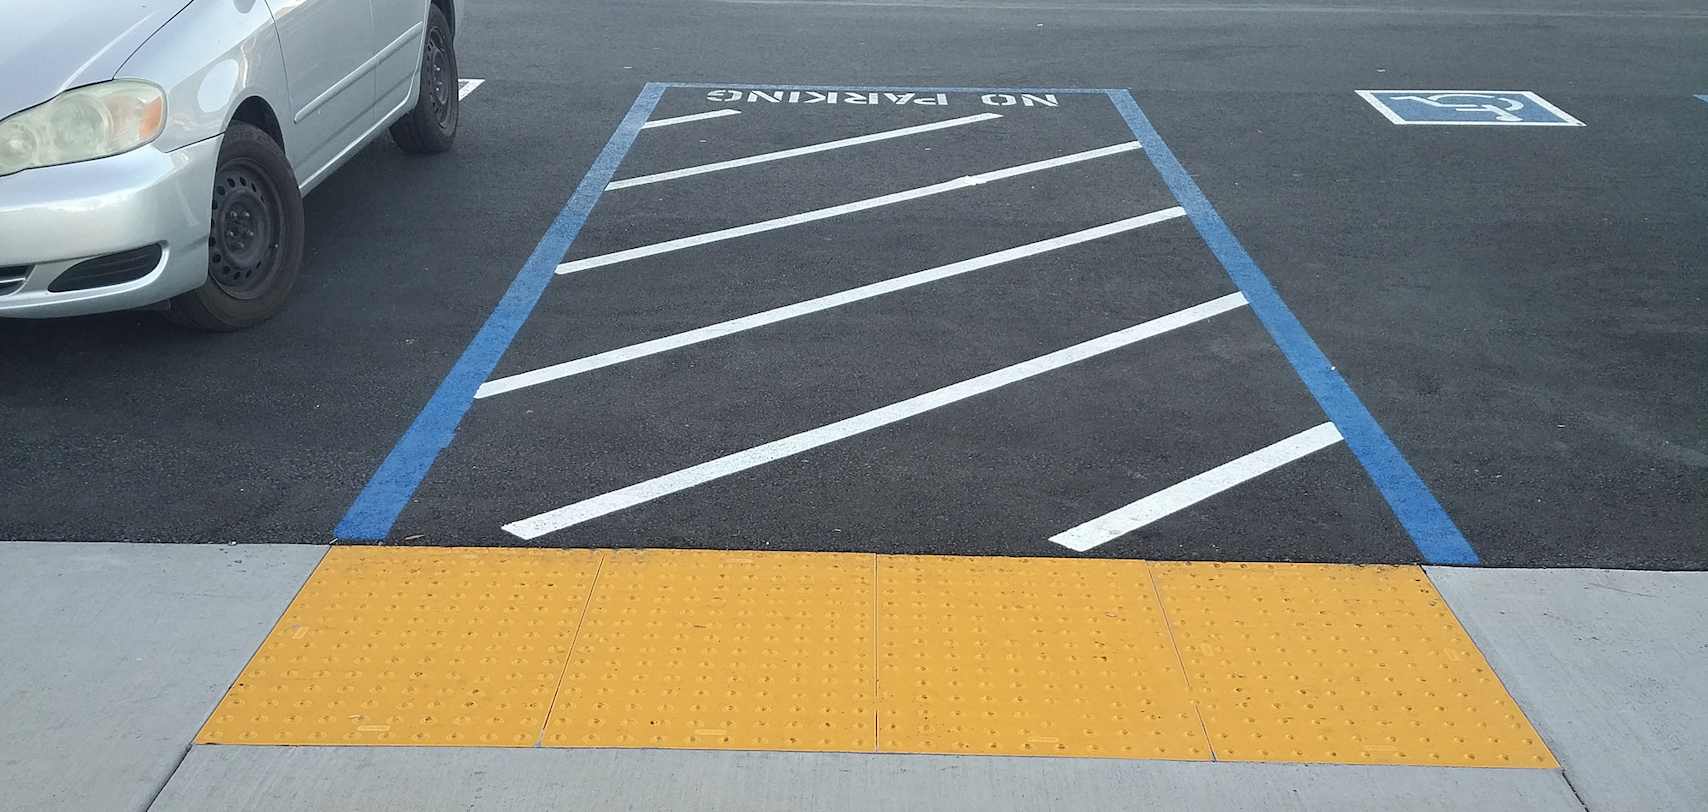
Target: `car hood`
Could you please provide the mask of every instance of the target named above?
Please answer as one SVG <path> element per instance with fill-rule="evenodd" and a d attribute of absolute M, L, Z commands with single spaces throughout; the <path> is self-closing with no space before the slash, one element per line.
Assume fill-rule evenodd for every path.
<path fill-rule="evenodd" d="M 193 0 L 0 0 L 0 85 L 0 118 L 49 100 L 63 90 L 112 78 L 125 61 L 151 36 Z"/>

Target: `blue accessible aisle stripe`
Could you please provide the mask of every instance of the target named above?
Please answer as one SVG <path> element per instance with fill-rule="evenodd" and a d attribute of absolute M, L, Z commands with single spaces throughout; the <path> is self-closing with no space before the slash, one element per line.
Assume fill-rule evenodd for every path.
<path fill-rule="evenodd" d="M 1310 336 L 1168 147 L 1127 91 L 1109 91 L 1109 96 L 1159 173 L 1223 267 L 1248 300 L 1251 310 L 1257 315 L 1374 482 L 1428 563 L 1437 564 L 1477 564 L 1478 556 L 1428 488 Z"/>
<path fill-rule="evenodd" d="M 655 107 L 667 86 L 659 83 L 648 83 L 554 222 L 550 226 L 494 310 L 425 407 L 369 481 L 334 531 L 338 539 L 383 540 L 443 449 L 450 444 L 480 385 L 489 379 L 495 367 L 538 302 L 555 271 Z"/>

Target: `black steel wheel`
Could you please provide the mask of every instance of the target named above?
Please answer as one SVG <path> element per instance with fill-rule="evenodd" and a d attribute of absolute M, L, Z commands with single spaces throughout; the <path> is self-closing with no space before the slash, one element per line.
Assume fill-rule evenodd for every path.
<path fill-rule="evenodd" d="M 416 105 L 389 128 L 394 140 L 405 151 L 413 153 L 436 153 L 448 150 L 454 142 L 457 132 L 460 109 L 457 65 L 452 30 L 438 6 L 432 5 L 429 9 L 424 41 L 419 94 Z"/>
<path fill-rule="evenodd" d="M 172 298 L 165 317 L 180 324 L 204 330 L 225 331 L 242 329 L 263 321 L 281 310 L 297 277 L 303 253 L 304 221 L 299 189 L 284 152 L 262 130 L 241 122 L 232 123 L 222 141 L 211 197 L 210 231 L 208 241 L 208 278 L 199 288 Z"/>
<path fill-rule="evenodd" d="M 247 300 L 257 298 L 278 281 L 277 267 L 282 253 L 277 237 L 281 229 L 282 198 L 276 186 L 253 161 L 241 159 L 222 166 L 216 177 L 212 203 L 213 209 L 209 242 L 210 278 L 220 289 L 233 298 Z"/>

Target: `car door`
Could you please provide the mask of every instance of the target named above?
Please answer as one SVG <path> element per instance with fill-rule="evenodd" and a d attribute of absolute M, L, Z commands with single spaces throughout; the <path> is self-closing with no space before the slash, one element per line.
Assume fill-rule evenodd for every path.
<path fill-rule="evenodd" d="M 374 23 L 369 0 L 267 0 L 274 16 L 283 55 L 294 123 L 285 146 L 299 180 L 311 177 L 339 155 L 355 139 L 368 130 L 376 97 L 375 78 L 368 63 L 373 54 Z"/>
<path fill-rule="evenodd" d="M 376 69 L 376 86 L 381 112 L 391 112 L 407 101 L 422 58 L 422 41 L 429 0 L 370 0 L 375 26 L 372 43 L 375 53 L 387 54 Z"/>

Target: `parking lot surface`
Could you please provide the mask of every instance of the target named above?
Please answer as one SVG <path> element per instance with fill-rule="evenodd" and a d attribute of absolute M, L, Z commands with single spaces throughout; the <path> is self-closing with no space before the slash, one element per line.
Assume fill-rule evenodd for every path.
<path fill-rule="evenodd" d="M 308 265 L 289 311 L 257 329 L 224 337 L 180 332 L 142 313 L 1 325 L 0 537 L 27 540 L 653 547 L 1355 563 L 1418 562 L 1696 569 L 1708 564 L 1708 349 L 1702 319 L 1707 112 L 1698 48 L 1708 16 L 1684 4 L 1325 5 L 899 4 L 676 2 L 559 6 L 492 2 L 474 7 L 459 43 L 464 75 L 487 80 L 466 98 L 464 138 L 450 155 L 418 160 L 379 141 L 309 197 Z M 543 262 L 555 266 L 477 386 L 616 352 L 622 360 L 471 399 L 415 484 L 364 500 L 518 281 Z M 1373 458 L 1292 351 L 1302 334 L 1395 452 Z M 1228 251 L 1204 226 L 1211 212 L 1300 327 L 1296 336 L 1265 318 Z M 914 192 L 920 195 L 617 261 L 596 258 Z M 1150 147 L 1085 156 L 1140 140 L 1110 93 L 1126 93 L 1181 170 L 1173 179 Z M 1230 309 L 1114 346 L 1083 346 L 1220 300 Z M 620 185 L 599 189 L 571 236 L 560 228 L 580 186 L 603 170 Z M 1489 125 L 1546 121 L 1562 126 L 1409 126 L 1394 119 L 1487 115 Z M 736 112 L 623 131 L 648 88 L 660 88 L 640 122 Z M 668 178 L 648 176 L 793 151 L 787 156 Z M 1418 483 L 1397 500 L 1386 476 L 1403 468 Z M 1431 554 L 1439 539 L 1460 539 L 1473 557 Z M 1427 533 L 1406 516 L 1416 508 L 1441 520 Z M 1202 206 L 1181 196 L 1180 175 L 1202 194 Z M 625 136 L 620 162 L 599 162 Z"/>
<path fill-rule="evenodd" d="M 240 334 L 191 334 L 140 312 L 0 325 L 0 684 L 0 796 L 34 809 L 399 809 L 1132 809 L 1689 810 L 1704 808 L 1704 616 L 1708 609 L 1708 229 L 1708 12 L 1685 0 L 1360 0 L 1164 3 L 1117 0 L 471 0 L 456 46 L 466 93 L 456 148 L 425 159 L 376 141 L 307 197 L 306 266 L 284 313 Z"/>

